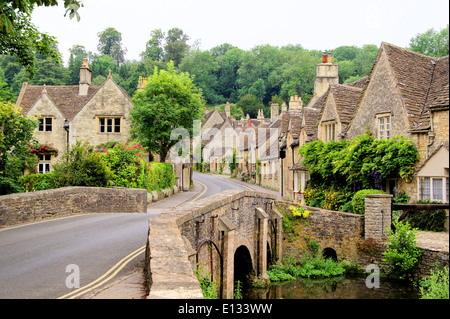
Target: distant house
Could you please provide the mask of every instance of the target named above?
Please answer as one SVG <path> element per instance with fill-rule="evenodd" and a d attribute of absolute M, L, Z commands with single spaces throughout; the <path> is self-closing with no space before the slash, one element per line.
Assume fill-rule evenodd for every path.
<path fill-rule="evenodd" d="M 109 142 L 127 142 L 130 138 L 130 112 L 133 107 L 129 96 L 125 90 L 115 83 L 110 73 L 104 84 L 100 86 L 91 86 L 91 71 L 88 64 L 86 57 L 80 70 L 80 80 L 79 85 L 71 86 L 36 86 L 23 83 L 16 105 L 22 108 L 22 113 L 27 116 L 39 116 L 39 126 L 36 130 L 35 136 L 39 143 L 51 143 L 62 153 L 66 151 L 69 145 L 73 145 L 76 141 L 88 142 L 92 145 L 97 145 Z M 56 160 L 54 155 L 44 155 L 40 156 L 39 167 L 39 172 L 44 173 L 51 170 L 51 166 Z"/>
<path fill-rule="evenodd" d="M 351 139 L 368 129 L 376 138 L 387 139 L 400 135 L 412 139 L 420 154 L 420 160 L 417 165 L 416 178 L 410 181 L 406 181 L 399 178 L 391 178 L 383 188 L 389 192 L 404 191 L 414 199 L 431 199 L 448 202 L 449 186 L 448 142 L 449 136 L 449 57 L 437 58 L 427 56 L 384 42 L 380 46 L 375 62 L 369 75 L 368 82 L 362 92 L 360 101 L 344 135 L 347 139 Z M 441 160 L 437 161 L 431 160 L 432 156 L 438 156 Z M 429 166 L 430 162 L 434 162 L 433 169 Z"/>

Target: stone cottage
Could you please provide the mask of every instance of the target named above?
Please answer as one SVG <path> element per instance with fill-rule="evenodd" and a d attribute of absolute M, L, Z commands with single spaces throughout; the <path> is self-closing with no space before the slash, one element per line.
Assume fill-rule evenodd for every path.
<path fill-rule="evenodd" d="M 87 58 L 85 58 L 80 69 L 80 80 L 79 85 L 71 86 L 34 86 L 24 82 L 17 101 L 17 106 L 22 108 L 22 113 L 27 116 L 39 116 L 39 126 L 36 130 L 35 136 L 39 143 L 51 143 L 63 154 L 69 147 L 78 141 L 88 142 L 93 146 L 109 142 L 127 142 L 130 138 L 130 112 L 133 106 L 127 92 L 116 83 L 110 73 L 106 81 L 100 86 L 91 85 L 91 71 L 89 67 Z M 51 170 L 51 164 L 56 162 L 55 155 L 40 155 L 39 172 L 44 173 Z"/>
<path fill-rule="evenodd" d="M 376 138 L 387 139 L 400 135 L 412 139 L 420 154 L 420 159 L 417 164 L 416 178 L 406 181 L 399 178 L 389 179 L 383 188 L 390 193 L 403 190 L 414 199 L 429 199 L 448 202 L 449 164 L 448 160 L 449 120 L 449 57 L 437 58 L 427 56 L 384 42 L 380 46 L 375 62 L 369 75 L 368 82 L 364 88 L 355 112 L 344 134 L 347 139 L 351 139 L 361 134 L 368 129 Z"/>

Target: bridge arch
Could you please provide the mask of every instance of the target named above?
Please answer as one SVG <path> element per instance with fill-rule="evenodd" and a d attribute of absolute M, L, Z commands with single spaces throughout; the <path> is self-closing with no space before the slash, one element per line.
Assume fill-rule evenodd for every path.
<path fill-rule="evenodd" d="M 337 262 L 338 261 L 337 257 L 337 253 L 336 252 L 333 248 L 328 247 L 324 249 L 323 248 L 322 255 L 326 258 L 331 258 L 332 260 Z"/>
<path fill-rule="evenodd" d="M 248 281 L 250 277 L 254 274 L 254 269 L 251 254 L 248 248 L 244 245 L 240 245 L 235 251 L 234 256 L 234 282 L 240 281 L 244 287 L 248 285 Z"/>

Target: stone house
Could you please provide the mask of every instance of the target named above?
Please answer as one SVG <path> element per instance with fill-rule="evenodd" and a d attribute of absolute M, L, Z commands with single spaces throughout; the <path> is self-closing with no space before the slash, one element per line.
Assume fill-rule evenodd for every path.
<path fill-rule="evenodd" d="M 417 164 L 416 175 L 414 179 L 406 181 L 399 178 L 390 179 L 382 188 L 390 193 L 405 191 L 413 200 L 429 198 L 435 200 L 448 202 L 449 182 L 448 144 L 449 136 L 449 60 L 448 56 L 441 58 L 430 57 L 384 42 L 380 47 L 374 64 L 368 78 L 368 83 L 364 88 L 355 112 L 344 134 L 347 139 L 351 139 L 368 130 L 377 138 L 390 138 L 401 135 L 412 140 L 420 153 L 420 159 Z M 430 163 L 434 163 L 431 171 Z"/>
<path fill-rule="evenodd" d="M 86 57 L 80 70 L 80 80 L 79 85 L 71 86 L 34 86 L 24 82 L 17 101 L 17 106 L 22 108 L 22 113 L 27 116 L 39 116 L 39 126 L 36 130 L 35 136 L 39 143 L 50 143 L 62 153 L 66 151 L 69 145 L 73 145 L 76 141 L 88 142 L 93 146 L 109 142 L 127 142 L 130 138 L 130 112 L 133 106 L 129 96 L 125 90 L 115 83 L 110 73 L 104 84 L 100 86 L 91 86 L 91 71 Z M 44 155 L 40 155 L 38 170 L 41 174 L 51 170 L 51 165 L 57 161 L 54 155 Z"/>

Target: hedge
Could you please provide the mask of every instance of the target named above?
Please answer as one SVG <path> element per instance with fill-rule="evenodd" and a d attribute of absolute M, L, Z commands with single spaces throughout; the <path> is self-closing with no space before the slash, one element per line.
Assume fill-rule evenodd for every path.
<path fill-rule="evenodd" d="M 355 193 L 355 194 L 352 199 L 353 213 L 363 215 L 365 212 L 365 195 L 370 194 L 386 194 L 386 193 L 380 190 L 376 189 L 364 189 Z"/>

